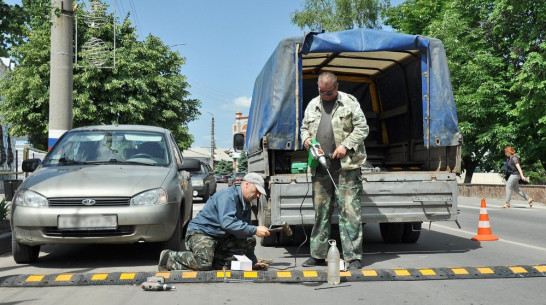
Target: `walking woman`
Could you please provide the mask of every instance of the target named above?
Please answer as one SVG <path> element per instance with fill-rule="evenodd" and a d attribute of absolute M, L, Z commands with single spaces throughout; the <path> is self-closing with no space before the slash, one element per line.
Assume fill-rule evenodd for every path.
<path fill-rule="evenodd" d="M 508 157 L 506 165 L 507 165 L 507 170 L 509 174 L 509 177 L 506 184 L 506 203 L 502 208 L 510 208 L 510 202 L 512 193 L 512 189 L 513 190 L 522 197 L 528 201 L 530 209 L 533 205 L 533 199 L 519 189 L 518 181 L 521 179 L 528 182 L 529 178 L 524 176 L 519 161 L 519 157 L 515 155 L 515 150 L 510 146 L 505 147 L 505 155 Z"/>

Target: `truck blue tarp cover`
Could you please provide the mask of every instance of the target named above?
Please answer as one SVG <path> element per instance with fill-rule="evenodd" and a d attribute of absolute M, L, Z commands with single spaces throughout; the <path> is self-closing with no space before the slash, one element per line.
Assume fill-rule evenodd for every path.
<path fill-rule="evenodd" d="M 427 146 L 457 146 L 460 139 L 448 65 L 443 45 L 438 39 L 369 29 L 355 29 L 346 31 L 322 33 L 310 33 L 304 37 L 287 38 L 281 41 L 268 60 L 257 78 L 255 83 L 247 128 L 246 147 L 250 154 L 261 150 L 261 139 L 267 136 L 269 148 L 276 150 L 301 150 L 302 144 L 299 135 L 299 129 L 303 115 L 302 94 L 297 85 L 301 86 L 302 64 L 302 56 L 315 53 L 398 51 L 405 52 L 412 50 L 420 50 L 421 72 L 421 93 L 423 120 L 423 139 Z"/>

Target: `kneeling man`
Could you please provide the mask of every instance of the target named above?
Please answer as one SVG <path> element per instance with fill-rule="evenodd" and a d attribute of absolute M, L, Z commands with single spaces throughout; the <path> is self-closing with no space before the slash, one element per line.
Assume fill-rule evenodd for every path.
<path fill-rule="evenodd" d="M 245 255 L 252 260 L 255 269 L 267 268 L 266 264 L 258 263 L 254 250 L 256 243 L 255 236 L 262 237 L 269 236 L 268 227 L 251 225 L 251 202 L 261 194 L 266 195 L 263 178 L 255 173 L 246 174 L 240 186 L 234 186 L 223 189 L 215 194 L 206 202 L 204 207 L 189 224 L 185 240 L 186 251 L 175 251 L 165 250 L 161 252 L 158 267 L 159 271 L 192 269 L 193 270 L 219 270 L 225 267 L 229 268 L 231 261 L 235 259 L 232 255 Z"/>

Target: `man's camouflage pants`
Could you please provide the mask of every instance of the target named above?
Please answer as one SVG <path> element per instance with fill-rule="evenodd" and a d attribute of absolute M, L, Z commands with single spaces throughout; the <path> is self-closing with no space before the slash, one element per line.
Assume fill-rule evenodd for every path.
<path fill-rule="evenodd" d="M 363 192 L 361 173 L 360 169 L 342 171 L 333 177 L 337 184 L 340 193 L 336 194 L 335 188 L 328 174 L 322 174 L 318 173 L 314 176 L 312 181 L 313 191 L 313 198 L 315 213 L 315 223 L 311 234 L 310 241 L 311 256 L 317 259 L 326 259 L 329 247 L 328 240 L 330 238 L 331 222 L 331 218 L 334 208 L 337 204 L 339 215 L 339 228 L 344 260 L 348 262 L 357 259 L 361 260 L 362 254 L 362 236 L 363 238 L 361 219 L 361 200 Z"/>
<path fill-rule="evenodd" d="M 251 259 L 254 255 L 254 249 L 256 245 L 256 240 L 254 236 L 246 238 L 237 238 L 232 235 L 225 237 L 213 237 L 199 231 L 195 232 L 191 232 L 186 236 L 185 243 L 187 251 L 173 251 L 169 253 L 169 257 L 166 266 L 168 270 L 220 270 L 225 266 L 229 269 L 232 260 L 236 260 L 233 255 L 245 255 Z"/>

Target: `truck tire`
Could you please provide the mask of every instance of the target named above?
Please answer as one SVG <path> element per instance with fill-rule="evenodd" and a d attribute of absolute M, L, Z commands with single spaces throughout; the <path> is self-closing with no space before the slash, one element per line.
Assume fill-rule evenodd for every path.
<path fill-rule="evenodd" d="M 420 237 L 422 222 L 416 222 L 414 223 L 408 223 L 404 224 L 404 230 L 401 241 L 404 243 L 416 243 Z"/>
<path fill-rule="evenodd" d="M 385 243 L 400 243 L 402 240 L 402 236 L 404 232 L 404 223 L 380 223 L 380 231 L 382 238 Z"/>
<path fill-rule="evenodd" d="M 40 250 L 40 246 L 30 246 L 18 243 L 15 238 L 13 233 L 12 236 L 12 254 L 15 262 L 19 264 L 24 264 L 33 263 L 37 262 Z"/>

